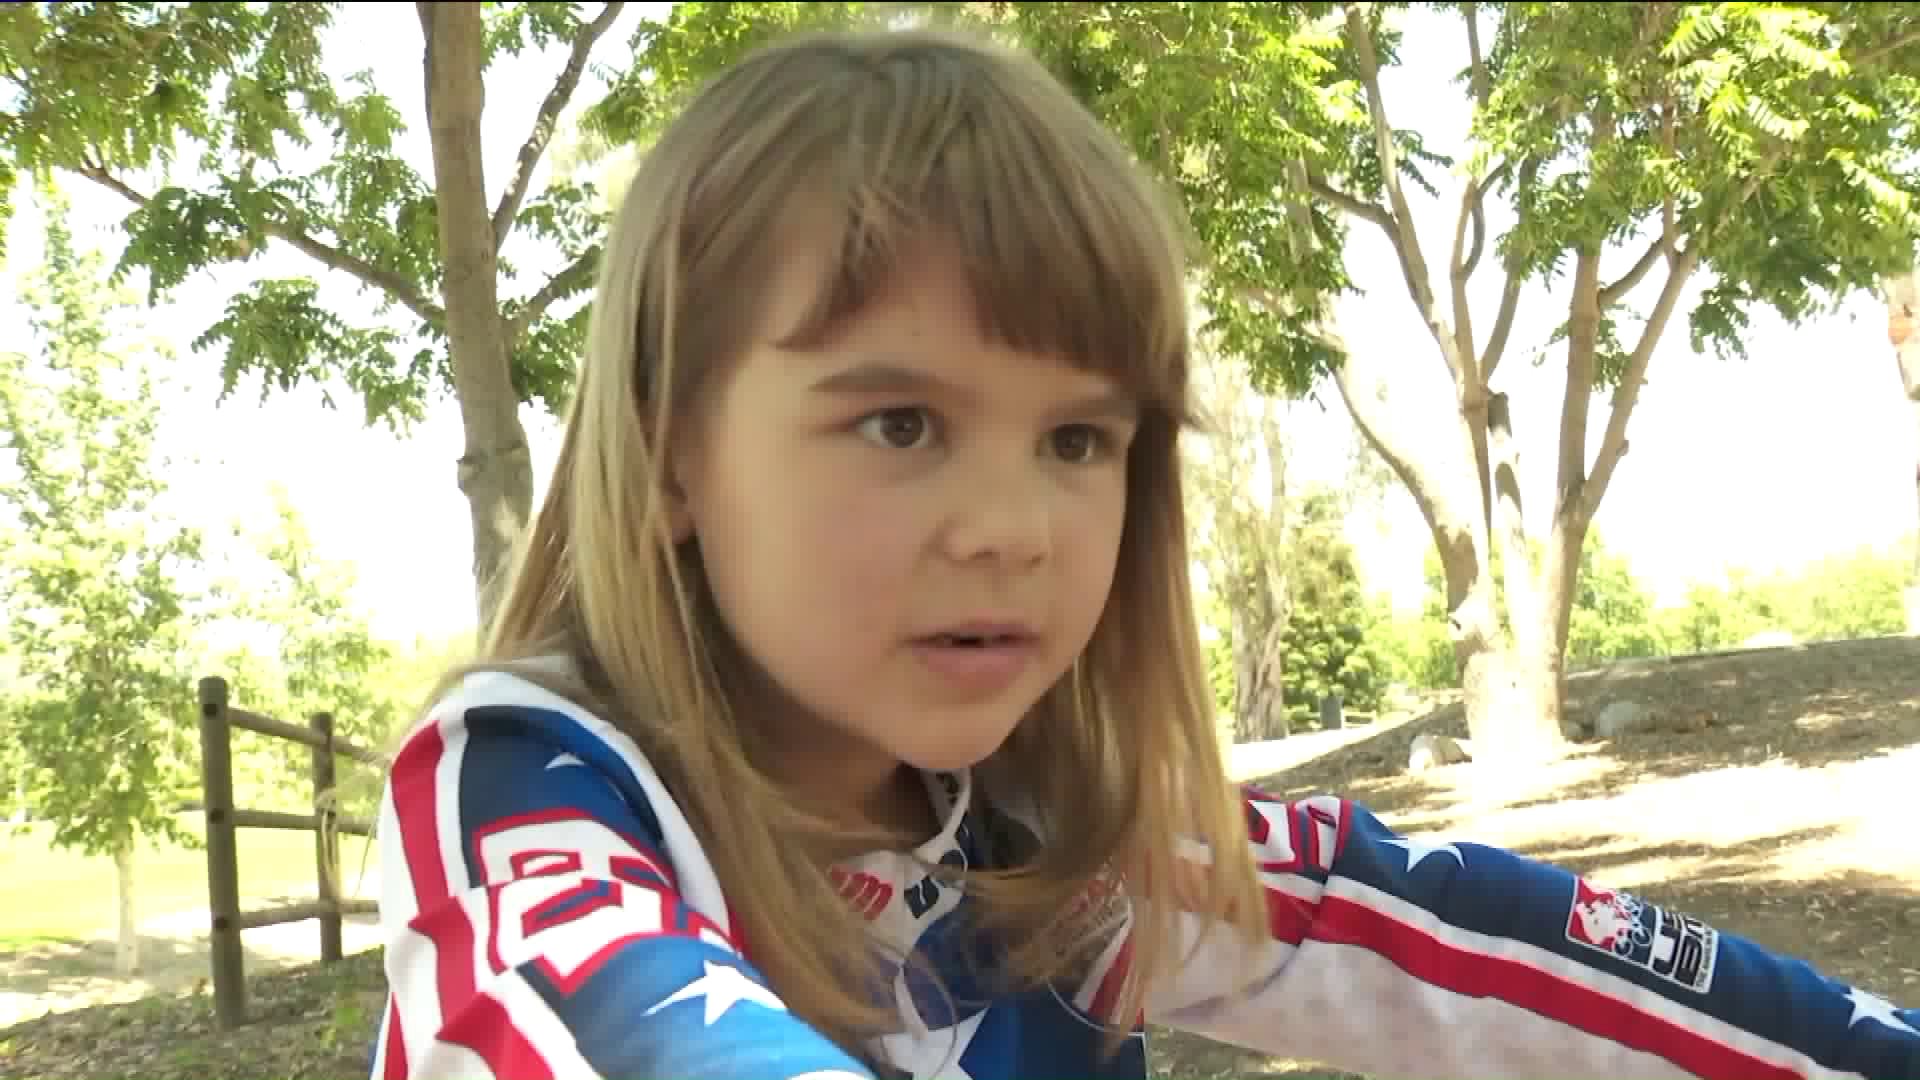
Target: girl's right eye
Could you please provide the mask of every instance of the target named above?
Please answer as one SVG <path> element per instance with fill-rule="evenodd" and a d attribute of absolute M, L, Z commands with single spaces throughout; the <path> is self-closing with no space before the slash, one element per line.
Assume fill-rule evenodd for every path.
<path fill-rule="evenodd" d="M 887 449 L 908 450 L 921 448 L 924 441 L 933 437 L 935 427 L 932 418 L 925 408 L 908 407 L 883 410 L 863 418 L 855 429 L 870 442 Z"/>

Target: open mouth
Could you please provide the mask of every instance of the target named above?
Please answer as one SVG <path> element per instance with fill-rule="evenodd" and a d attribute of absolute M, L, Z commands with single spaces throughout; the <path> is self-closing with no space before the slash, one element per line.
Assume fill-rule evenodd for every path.
<path fill-rule="evenodd" d="M 942 647 L 982 649 L 1020 644 L 1025 640 L 1024 636 L 1013 634 L 962 634 L 945 633 L 935 635 L 925 640 L 929 644 Z"/>

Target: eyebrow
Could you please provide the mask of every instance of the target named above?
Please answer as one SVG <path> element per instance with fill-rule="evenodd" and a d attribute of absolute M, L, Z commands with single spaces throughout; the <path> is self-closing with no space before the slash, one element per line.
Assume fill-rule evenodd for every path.
<path fill-rule="evenodd" d="M 973 397 L 971 392 L 925 371 L 890 362 L 869 362 L 846 368 L 816 380 L 811 387 L 813 391 L 840 396 L 875 396 L 879 395 Z M 1058 417 L 1077 422 L 1103 419 L 1130 423 L 1138 420 L 1141 406 L 1134 396 L 1117 387 L 1086 396 L 1052 411 Z"/>

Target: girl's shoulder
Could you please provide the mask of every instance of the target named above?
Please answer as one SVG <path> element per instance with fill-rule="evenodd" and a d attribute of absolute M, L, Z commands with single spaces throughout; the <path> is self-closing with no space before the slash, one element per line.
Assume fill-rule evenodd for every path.
<path fill-rule="evenodd" d="M 564 681 L 563 661 L 539 661 L 530 676 L 504 670 L 485 670 L 468 675 L 441 695 L 402 742 L 395 756 L 390 791 L 431 791 L 440 817 L 458 825 L 463 847 L 512 846 L 534 851 L 547 843 L 560 853 L 576 849 L 584 832 L 618 833 L 618 846 L 632 850 L 673 880 L 687 905 L 724 928 L 727 906 L 710 860 L 681 807 L 636 742 L 605 717 L 547 686 L 542 674 Z"/>

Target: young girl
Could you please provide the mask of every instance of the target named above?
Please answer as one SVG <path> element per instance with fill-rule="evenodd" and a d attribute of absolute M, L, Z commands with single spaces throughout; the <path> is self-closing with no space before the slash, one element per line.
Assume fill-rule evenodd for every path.
<path fill-rule="evenodd" d="M 1920 1016 L 1683 916 L 1491 847 L 1402 839 L 1362 808 L 1329 796 L 1291 804 L 1233 791 L 1224 776 L 1192 610 L 1177 438 L 1190 413 L 1185 237 L 1121 145 L 1035 63 L 987 46 L 917 30 L 808 37 L 759 52 L 706 87 L 649 152 L 610 231 L 586 355 L 555 475 L 477 667 L 457 674 L 398 753 L 380 818 L 390 998 L 374 1055 L 374 1076 L 699 1080 L 892 1076 L 1048 1079 L 1145 1076 L 1144 1020 L 1367 1073 L 1437 1077 L 1920 1077 Z"/>

